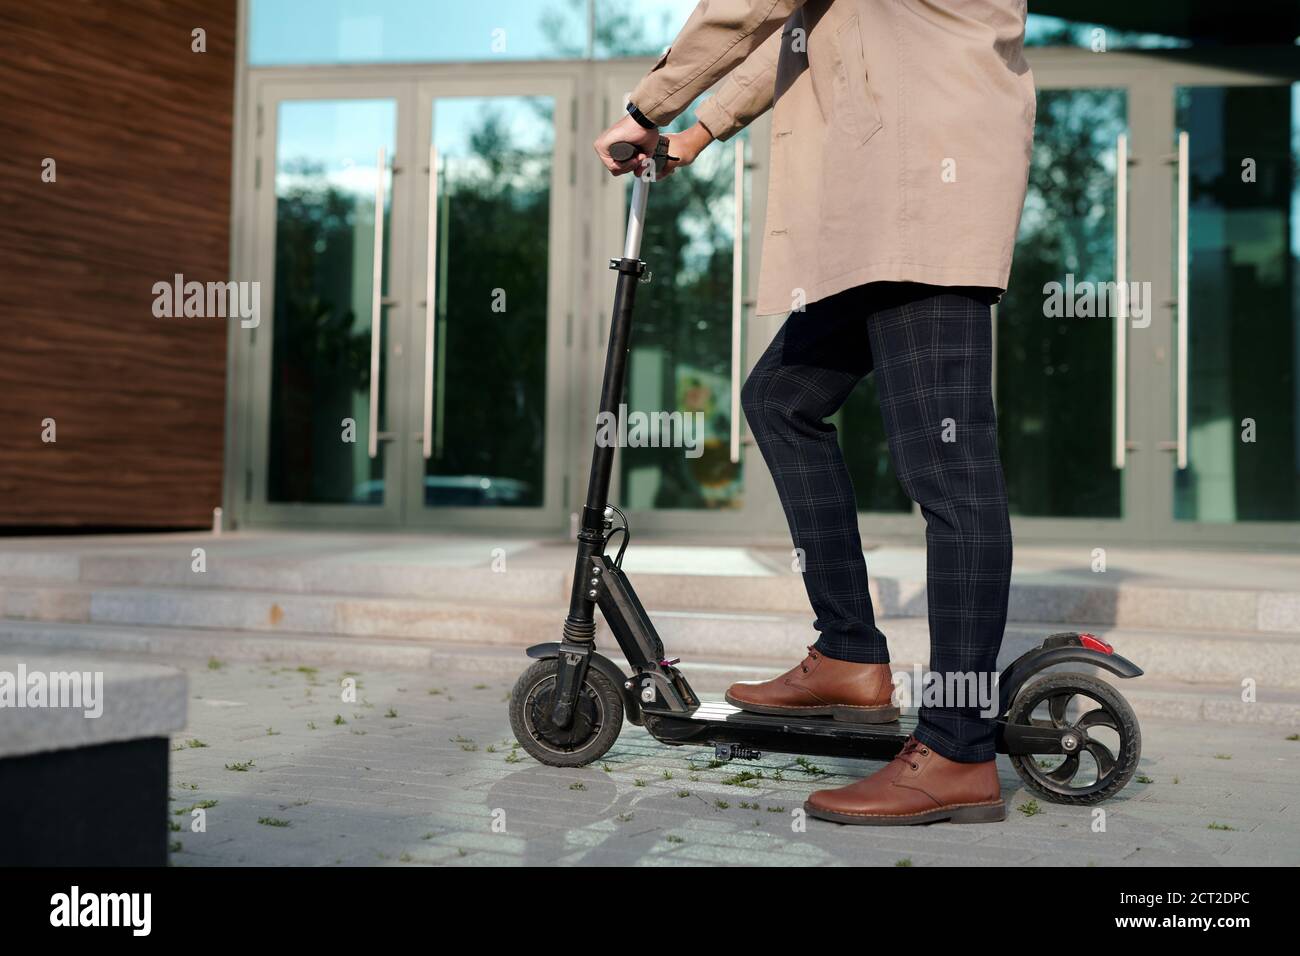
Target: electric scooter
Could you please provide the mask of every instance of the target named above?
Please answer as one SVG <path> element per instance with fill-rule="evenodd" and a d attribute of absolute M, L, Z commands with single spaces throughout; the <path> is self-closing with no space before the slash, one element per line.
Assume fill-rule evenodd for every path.
<path fill-rule="evenodd" d="M 916 726 L 916 715 L 904 713 L 895 722 L 878 724 L 850 723 L 827 717 L 773 716 L 746 712 L 720 701 L 701 701 L 668 654 L 621 564 L 631 536 L 626 515 L 607 501 L 615 449 L 597 436 L 577 535 L 577 552 L 568 614 L 563 625 L 563 640 L 531 646 L 526 653 L 536 661 L 518 678 L 510 698 L 511 728 L 522 747 L 540 763 L 561 767 L 585 766 L 601 758 L 617 740 L 625 718 L 667 745 L 713 746 L 717 759 L 758 759 L 764 751 L 889 760 L 900 750 Z M 998 681 L 997 746 L 1031 790 L 1052 802 L 1091 805 L 1119 793 L 1137 770 L 1141 747 L 1139 724 L 1128 702 L 1109 683 L 1076 671 L 1043 673 L 1060 664 L 1089 665 L 1126 679 L 1142 675 L 1142 670 L 1092 634 L 1054 633 L 1003 670 Z M 649 277 L 639 254 L 652 176 L 635 176 L 623 255 L 609 263 L 618 274 L 599 409 L 602 414 L 615 415 L 623 397 L 637 284 Z M 594 648 L 597 606 L 632 671 L 630 675 Z M 617 161 L 627 162 L 637 154 L 637 146 L 620 142 L 610 152 Z M 657 174 L 667 161 L 668 139 L 662 136 L 652 159 Z M 623 535 L 615 556 L 606 553 L 612 539 Z"/>

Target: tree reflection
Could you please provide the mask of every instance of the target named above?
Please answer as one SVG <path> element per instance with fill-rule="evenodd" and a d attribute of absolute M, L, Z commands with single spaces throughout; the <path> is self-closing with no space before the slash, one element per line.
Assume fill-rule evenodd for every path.
<path fill-rule="evenodd" d="M 1113 358 L 1113 320 L 1109 318 L 1049 318 L 1044 315 L 1044 285 L 1064 282 L 1068 272 L 1078 281 L 1106 282 L 1114 279 L 1114 145 L 1126 122 L 1126 99 L 1119 89 L 1040 90 L 1028 192 L 1008 290 L 997 310 L 997 392 L 1001 450 L 1013 514 L 1073 517 L 1119 517 L 1121 480 L 1111 463 Z"/>

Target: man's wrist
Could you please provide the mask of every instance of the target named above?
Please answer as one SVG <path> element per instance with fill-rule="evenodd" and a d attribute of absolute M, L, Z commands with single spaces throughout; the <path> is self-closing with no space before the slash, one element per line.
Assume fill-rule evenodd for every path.
<path fill-rule="evenodd" d="M 642 128 L 650 130 L 657 129 L 657 124 L 652 121 L 633 103 L 629 101 L 627 105 L 627 112 Z"/>

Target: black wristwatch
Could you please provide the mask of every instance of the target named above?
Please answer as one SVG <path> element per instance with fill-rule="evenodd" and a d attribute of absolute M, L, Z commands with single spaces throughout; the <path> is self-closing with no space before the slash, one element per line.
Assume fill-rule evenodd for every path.
<path fill-rule="evenodd" d="M 645 129 L 658 129 L 657 124 L 650 120 L 632 103 L 628 102 L 627 107 L 627 111 L 636 122 Z"/>

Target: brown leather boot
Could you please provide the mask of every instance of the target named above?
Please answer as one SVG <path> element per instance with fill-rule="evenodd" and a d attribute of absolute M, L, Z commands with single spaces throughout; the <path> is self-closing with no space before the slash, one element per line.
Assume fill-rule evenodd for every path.
<path fill-rule="evenodd" d="M 884 723 L 898 720 L 900 710 L 890 702 L 893 688 L 889 664 L 857 663 L 829 659 L 809 645 L 808 655 L 803 662 L 781 676 L 765 682 L 744 682 L 733 684 L 724 697 L 732 705 L 746 711 L 762 714 L 802 716 L 830 716 L 837 720 L 862 723 Z"/>
<path fill-rule="evenodd" d="M 841 788 L 813 792 L 803 806 L 810 816 L 848 824 L 881 826 L 922 824 L 947 820 L 953 823 L 999 822 L 1005 819 L 1006 811 L 1001 796 L 995 762 L 963 763 L 947 759 L 912 737 L 893 761 L 864 780 Z"/>

